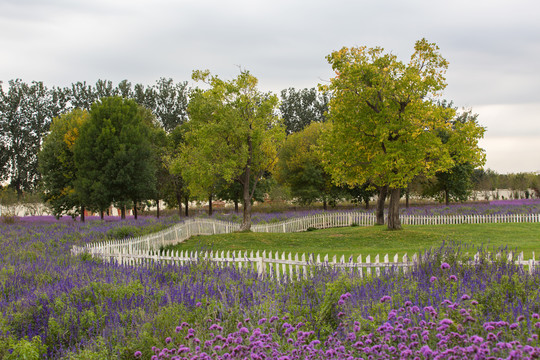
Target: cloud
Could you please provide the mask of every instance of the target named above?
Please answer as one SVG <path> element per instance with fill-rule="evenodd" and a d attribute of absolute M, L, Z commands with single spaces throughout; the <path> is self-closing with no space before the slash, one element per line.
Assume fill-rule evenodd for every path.
<path fill-rule="evenodd" d="M 482 148 L 486 150 L 487 157 L 487 161 L 484 167 L 494 170 L 501 173 L 536 172 L 540 173 L 540 140 L 540 136 L 498 136 L 482 139 L 479 144 Z"/>
<path fill-rule="evenodd" d="M 125 78 L 132 83 L 152 84 L 161 77 L 172 78 L 176 81 L 189 80 L 193 69 L 208 69 L 223 78 L 230 79 L 238 74 L 238 66 L 251 71 L 258 78 L 261 90 L 279 93 L 282 89 L 312 87 L 329 79 L 333 72 L 324 57 L 344 46 L 380 46 L 407 62 L 412 53 L 415 41 L 424 37 L 439 45 L 441 53 L 450 63 L 447 75 L 448 86 L 443 96 L 458 106 L 472 106 L 473 111 L 480 114 L 479 121 L 488 128 L 486 140 L 506 146 L 504 141 L 495 141 L 493 137 L 510 136 L 514 137 L 538 135 L 540 122 L 535 114 L 539 113 L 540 73 L 537 69 L 540 58 L 540 22 L 538 16 L 540 5 L 536 0 L 456 0 L 451 3 L 425 0 L 336 1 L 316 0 L 308 1 L 294 0 L 234 0 L 228 1 L 206 0 L 93 0 L 2 0 L 0 4 L 0 81 L 21 78 L 26 81 L 40 80 L 49 86 L 67 86 L 78 81 L 92 83 L 101 78 L 117 83 Z M 487 157 L 494 159 L 499 155 L 493 150 Z"/>

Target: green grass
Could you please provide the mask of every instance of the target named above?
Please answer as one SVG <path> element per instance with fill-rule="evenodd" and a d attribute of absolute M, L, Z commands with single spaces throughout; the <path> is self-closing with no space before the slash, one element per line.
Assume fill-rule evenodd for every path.
<path fill-rule="evenodd" d="M 366 227 L 355 227 L 335 228 L 288 234 L 276 233 L 235 233 L 222 235 L 196 236 L 181 244 L 166 248 L 169 249 L 189 251 L 205 249 L 217 251 L 260 250 L 299 253 L 307 253 L 354 256 L 362 254 L 363 256 L 380 254 L 382 256 L 387 253 L 392 256 L 397 253 L 401 255 L 405 253 L 412 254 L 423 251 L 431 247 L 439 247 L 443 241 L 453 241 L 476 247 L 482 245 L 491 249 L 508 246 L 511 250 L 523 251 L 526 259 L 530 258 L 533 251 L 540 255 L 540 223 L 513 223 L 511 224 L 476 224 L 405 226 L 402 231 L 388 231 L 384 226 Z"/>

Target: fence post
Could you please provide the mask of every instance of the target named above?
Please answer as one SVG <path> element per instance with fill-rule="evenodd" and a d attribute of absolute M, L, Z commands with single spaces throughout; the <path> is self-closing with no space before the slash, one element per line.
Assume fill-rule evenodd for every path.
<path fill-rule="evenodd" d="M 362 259 L 362 255 L 359 255 L 357 258 L 358 267 L 359 273 L 360 278 L 363 278 L 363 274 Z"/>
<path fill-rule="evenodd" d="M 263 277 L 265 273 L 264 252 L 262 256 L 258 253 L 260 252 L 258 250 L 256 255 L 258 260 L 258 272 L 259 276 Z"/>

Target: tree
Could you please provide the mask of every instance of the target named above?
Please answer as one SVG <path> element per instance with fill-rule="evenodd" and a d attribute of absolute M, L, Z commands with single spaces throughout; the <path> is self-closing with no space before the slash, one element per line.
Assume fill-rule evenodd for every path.
<path fill-rule="evenodd" d="M 182 125 L 177 127 L 171 132 L 167 134 L 167 149 L 164 157 L 163 158 L 163 163 L 167 171 L 167 175 L 164 181 L 163 188 L 162 190 L 164 199 L 168 207 L 178 207 L 178 216 L 182 216 L 182 201 L 185 201 L 185 216 L 188 217 L 188 208 L 190 195 L 185 182 L 181 175 L 181 168 L 176 168 L 177 164 L 177 160 L 180 156 L 182 148 L 185 142 L 185 133 L 187 129 L 187 124 Z"/>
<path fill-rule="evenodd" d="M 257 79 L 247 71 L 242 71 L 236 79 L 226 82 L 216 76 L 212 76 L 209 71 L 194 71 L 193 80 L 206 82 L 210 88 L 204 91 L 200 90 L 194 92 L 188 107 L 190 117 L 189 128 L 186 134 L 186 144 L 180 160 L 183 170 L 182 175 L 195 192 L 199 189 L 209 194 L 214 192 L 220 178 L 227 183 L 238 181 L 242 186 L 243 218 L 242 230 L 249 230 L 251 226 L 251 203 L 259 182 L 274 166 L 277 160 L 277 153 L 285 135 L 284 129 L 276 113 L 278 98 L 274 95 L 262 93 L 257 90 Z"/>
<path fill-rule="evenodd" d="M 368 183 L 363 183 L 365 184 L 355 186 L 348 189 L 348 192 L 351 197 L 351 201 L 359 205 L 363 203 L 365 204 L 365 209 L 368 210 L 369 208 L 369 203 L 371 199 L 377 192 L 375 188 Z"/>
<path fill-rule="evenodd" d="M 56 91 L 48 90 L 42 82 L 33 82 L 29 85 L 18 79 L 9 81 L 9 87 L 6 93 L 0 85 L 0 180 L 8 180 L 12 188 L 16 190 L 20 198 L 24 191 L 33 191 L 38 183 L 40 178 L 37 155 L 40 149 L 42 141 L 48 130 L 51 120 L 61 112 L 65 102 L 62 94 Z"/>
<path fill-rule="evenodd" d="M 188 91 L 187 82 L 177 83 L 175 84 L 172 79 L 160 78 L 153 87 L 154 97 L 154 107 L 151 109 L 163 128 L 168 132 L 170 132 L 179 125 L 183 124 L 187 119 Z"/>
<path fill-rule="evenodd" d="M 426 182 L 423 192 L 423 196 L 430 196 L 434 197 L 440 201 L 444 201 L 447 206 L 452 201 L 465 201 L 469 198 L 472 187 L 471 177 L 475 166 L 480 165 L 480 163 L 460 162 L 459 155 L 452 149 L 450 153 L 456 164 L 447 170 L 436 173 L 435 177 Z M 451 121 L 451 131 L 444 129 L 439 130 L 438 134 L 444 144 L 448 144 L 449 141 L 452 141 L 452 137 L 459 136 L 461 131 L 465 128 L 468 128 L 464 131 L 477 131 L 476 137 L 480 137 L 485 130 L 477 124 L 478 114 L 472 114 L 471 110 L 456 113 L 455 118 Z M 452 107 L 452 103 L 447 104 L 445 101 L 440 104 L 444 107 Z M 468 147 L 470 144 L 464 142 L 461 146 Z"/>
<path fill-rule="evenodd" d="M 280 151 L 275 173 L 276 180 L 281 184 L 289 186 L 291 190 L 291 195 L 302 204 L 310 204 L 315 201 L 322 201 L 325 211 L 329 202 L 335 202 L 336 199 L 344 195 L 343 189 L 339 188 L 332 183 L 330 174 L 324 170 L 322 161 L 316 150 L 318 142 L 323 130 L 324 124 L 319 122 L 312 123 L 300 131 L 289 135 Z"/>
<path fill-rule="evenodd" d="M 39 169 L 42 176 L 42 182 L 44 190 L 43 199 L 50 204 L 54 215 L 58 218 L 63 214 L 69 213 L 73 216 L 79 212 L 84 222 L 84 209 L 78 209 L 82 204 L 79 196 L 75 191 L 75 182 L 77 169 L 75 163 L 73 152 L 74 145 L 79 136 L 79 130 L 82 124 L 86 122 L 89 116 L 87 111 L 79 109 L 75 109 L 69 113 L 53 119 L 49 133 L 44 140 L 42 148 L 39 154 Z"/>
<path fill-rule="evenodd" d="M 97 101 L 98 97 L 95 90 L 91 85 L 87 85 L 86 82 L 76 82 L 78 83 L 73 83 L 69 92 L 70 103 L 73 108 L 78 108 L 89 111 L 93 103 Z"/>
<path fill-rule="evenodd" d="M 289 134 L 300 131 L 313 122 L 325 122 L 325 113 L 328 111 L 328 105 L 329 97 L 327 93 L 319 93 L 315 88 L 298 90 L 290 88 L 286 90 L 282 90 L 281 95 L 280 113 L 281 113 L 287 134 Z"/>
<path fill-rule="evenodd" d="M 432 197 L 441 202 L 444 201 L 445 205 L 449 205 L 451 201 L 466 201 L 470 196 L 472 184 L 471 178 L 474 168 L 469 162 L 455 165 L 446 171 L 437 173 L 435 177 L 425 183 L 422 194 L 423 196 Z"/>
<path fill-rule="evenodd" d="M 120 204 L 132 201 L 135 209 L 138 202 L 147 199 L 153 199 L 155 195 L 156 177 L 155 160 L 150 142 L 149 111 L 137 105 L 134 101 L 117 96 L 104 98 L 92 106 L 89 120 L 81 126 L 80 135 L 74 149 L 74 154 L 77 167 L 77 179 L 75 183 L 76 190 L 80 195 L 83 202 L 102 212 L 113 202 Z M 125 217 L 124 207 L 121 216 Z"/>
<path fill-rule="evenodd" d="M 377 186 L 387 186 L 391 196 L 388 214 L 388 228 L 394 230 L 401 229 L 399 217 L 399 204 L 402 189 L 416 176 L 421 174 L 429 178 L 438 172 L 452 167 L 456 162 L 449 153 L 452 148 L 460 162 L 470 161 L 481 163 L 484 155 L 477 146 L 478 132 L 467 132 L 468 127 L 445 146 L 437 134 L 440 129 L 451 131 L 451 121 L 455 110 L 438 105 L 434 100 L 446 86 L 444 75 L 448 63 L 440 54 L 436 45 L 423 39 L 416 42 L 414 52 L 409 63 L 405 64 L 392 54 L 386 54 L 382 48 L 344 48 L 331 54 L 327 58 L 336 75 L 324 89 L 331 92 L 329 118 L 331 124 L 324 137 L 322 149 L 325 166 L 336 183 L 352 186 L 362 184 L 368 181 Z M 469 142 L 468 148 L 460 150 L 456 146 Z"/>

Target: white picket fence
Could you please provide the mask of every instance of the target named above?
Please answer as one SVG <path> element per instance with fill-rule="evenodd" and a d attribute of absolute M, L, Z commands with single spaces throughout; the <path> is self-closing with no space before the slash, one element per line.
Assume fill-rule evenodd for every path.
<path fill-rule="evenodd" d="M 72 254 L 88 253 L 92 255 L 109 261 L 113 259 L 121 264 L 140 264 L 148 262 L 162 261 L 180 263 L 196 260 L 201 257 L 198 253 L 171 253 L 159 254 L 159 249 L 171 245 L 180 243 L 195 235 L 206 235 L 230 233 L 240 230 L 240 224 L 211 219 L 197 218 L 187 220 L 162 231 L 141 237 L 121 240 L 101 242 L 80 247 L 74 246 L 72 250 Z M 399 262 L 397 253 L 393 258 L 393 262 L 388 262 L 388 255 L 385 255 L 383 262 L 379 262 L 379 254 L 375 258 L 373 263 L 368 255 L 363 263 L 361 254 L 353 262 L 351 258 L 346 261 L 343 257 L 338 261 L 334 258 L 329 262 L 327 254 L 321 262 L 319 255 L 306 259 L 305 255 L 281 255 L 263 252 L 255 254 L 239 253 L 225 254 L 222 251 L 221 256 L 209 252 L 203 256 L 213 261 L 246 264 L 259 264 L 257 269 L 260 273 L 264 273 L 267 266 L 261 265 L 266 263 L 270 266 L 269 271 L 275 268 L 289 268 L 288 273 L 292 273 L 293 268 L 300 271 L 300 267 L 316 266 L 326 263 L 341 267 L 352 267 L 362 270 L 379 269 L 390 266 L 407 267 L 413 262 L 414 257 L 410 261 L 406 256 Z M 375 215 L 357 212 L 346 213 L 324 213 L 287 220 L 275 223 L 253 225 L 251 229 L 254 232 L 288 233 L 305 231 L 312 228 L 317 229 L 357 225 L 362 226 L 375 225 Z M 520 214 L 516 215 L 463 215 L 441 216 L 399 216 L 403 225 L 428 225 L 451 224 L 540 222 L 540 214 Z M 522 255 L 519 261 L 533 269 L 535 262 L 533 253 L 533 259 L 525 261 Z"/>
<path fill-rule="evenodd" d="M 362 255 L 351 256 L 347 259 L 342 255 L 339 259 L 334 255 L 331 259 L 328 254 L 323 257 L 319 254 L 299 254 L 271 252 L 261 251 L 252 252 L 242 251 L 191 252 L 185 251 L 155 251 L 145 252 L 139 250 L 132 254 L 127 254 L 122 250 L 105 253 L 96 253 L 95 256 L 105 261 L 123 266 L 147 266 L 159 263 L 163 265 L 170 264 L 183 265 L 200 261 L 211 261 L 219 264 L 233 266 L 239 269 L 249 269 L 256 272 L 261 276 L 279 279 L 296 279 L 307 278 L 321 267 L 329 267 L 351 272 L 362 278 L 366 276 L 377 276 L 390 269 L 399 270 L 406 272 L 419 261 L 417 253 L 409 258 L 407 254 L 400 256 L 396 253 L 391 260 L 387 253 L 381 260 L 380 254 L 373 257 L 367 255 L 364 260 Z M 531 274 L 540 263 L 540 261 L 536 261 L 534 251 L 530 260 L 524 260 L 523 251 L 514 260 L 512 251 L 507 256 L 507 260 L 512 261 L 519 265 L 526 266 Z M 473 264 L 480 260 L 480 254 L 476 253 L 469 262 Z M 501 254 L 496 254 L 494 258 L 500 258 Z"/>

